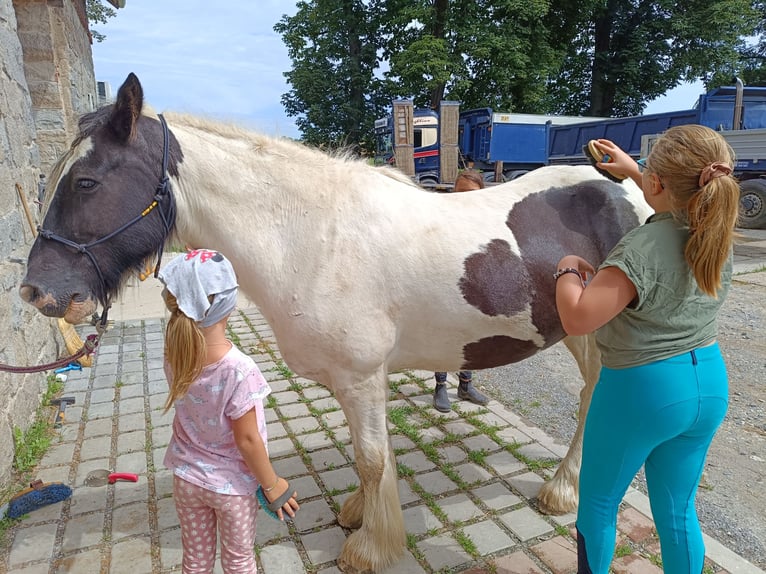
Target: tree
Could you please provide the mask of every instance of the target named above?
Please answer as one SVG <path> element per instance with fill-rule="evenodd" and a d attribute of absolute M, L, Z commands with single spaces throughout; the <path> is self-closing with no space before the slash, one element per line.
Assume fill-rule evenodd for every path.
<path fill-rule="evenodd" d="M 413 97 L 416 105 L 436 108 L 443 97 L 461 101 L 464 107 L 488 106 L 503 110 L 534 113 L 543 111 L 547 77 L 558 65 L 555 53 L 550 49 L 547 31 L 543 25 L 543 18 L 549 9 L 547 0 L 419 0 L 381 0 L 380 5 L 381 20 L 380 28 L 384 43 L 383 56 L 389 60 L 390 68 L 385 74 L 391 95 Z"/>
<path fill-rule="evenodd" d="M 436 108 L 442 99 L 459 100 L 463 108 L 484 107 L 510 112 L 605 116 L 635 115 L 642 111 L 647 103 L 684 81 L 701 79 L 711 86 L 729 83 L 735 73 L 762 74 L 766 43 L 748 47 L 743 38 L 764 32 L 764 4 L 747 0 L 443 0 L 303 0 L 295 17 L 284 17 L 274 29 L 283 34 L 294 68 L 285 74 L 292 87 L 282 100 L 288 114 L 299 118 L 295 121 L 309 143 L 369 144 L 373 119 L 389 108 L 392 97 L 412 98 L 416 106 Z"/>
<path fill-rule="evenodd" d="M 681 82 L 701 79 L 710 85 L 719 82 L 728 83 L 741 66 L 739 51 L 743 46 L 742 38 L 753 33 L 759 23 L 759 16 L 750 0 L 695 0 L 650 2 L 630 0 L 587 0 L 579 3 L 577 8 L 568 2 L 554 5 L 546 19 L 552 38 L 560 39 L 559 49 L 564 55 L 559 76 L 551 79 L 549 89 L 551 110 L 560 113 L 600 116 L 634 115 L 640 113 L 647 102 L 661 95 Z"/>
<path fill-rule="evenodd" d="M 86 0 L 86 14 L 90 24 L 97 23 L 103 24 L 107 23 L 108 19 L 117 15 L 114 9 L 102 3 L 101 0 Z M 90 31 L 94 41 L 101 42 L 107 37 L 91 27 Z"/>
<path fill-rule="evenodd" d="M 377 65 L 377 43 L 367 6 L 360 0 L 315 0 L 308 2 L 298 2 L 298 12 L 292 17 L 285 16 L 274 26 L 274 30 L 282 35 L 293 63 L 292 69 L 284 74 L 292 88 L 281 97 L 287 116 L 296 117 L 296 123 L 306 143 L 336 147 L 350 147 L 362 151 L 372 149 L 374 118 L 381 114 L 384 105 L 378 79 L 373 75 Z"/>

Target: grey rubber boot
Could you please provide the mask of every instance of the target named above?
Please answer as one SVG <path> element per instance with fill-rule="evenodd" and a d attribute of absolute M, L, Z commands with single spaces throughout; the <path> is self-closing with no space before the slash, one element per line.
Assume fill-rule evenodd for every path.
<path fill-rule="evenodd" d="M 482 405 L 488 404 L 489 398 L 474 387 L 471 380 L 464 380 L 461 378 L 458 388 L 457 395 L 460 400 L 467 400 L 475 404 Z"/>
<path fill-rule="evenodd" d="M 451 409 L 450 401 L 447 392 L 447 387 L 446 383 L 439 383 L 437 382 L 434 390 L 433 405 L 436 410 L 440 412 L 449 412 Z"/>

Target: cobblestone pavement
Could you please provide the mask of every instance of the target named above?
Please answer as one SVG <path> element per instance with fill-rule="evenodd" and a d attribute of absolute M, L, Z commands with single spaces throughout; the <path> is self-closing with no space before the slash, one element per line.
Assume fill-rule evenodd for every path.
<path fill-rule="evenodd" d="M 178 522 L 173 503 L 171 475 L 161 463 L 170 436 L 172 415 L 161 413 L 167 390 L 162 368 L 163 319 L 118 320 L 102 339 L 92 368 L 69 372 L 63 395 L 76 399 L 67 409 L 60 436 L 39 465 L 37 479 L 66 482 L 74 489 L 70 499 L 32 512 L 10 530 L 8 550 L 0 563 L 0 572 L 19 574 L 152 574 L 180 572 L 181 550 Z M 443 416 L 431 408 L 431 372 L 407 372 L 391 376 L 390 422 L 400 471 L 399 489 L 408 537 L 408 550 L 387 574 L 447 573 L 558 574 L 576 572 L 576 548 L 572 534 L 575 515 L 547 516 L 537 511 L 535 496 L 545 478 L 552 475 L 551 461 L 563 456 L 566 449 L 493 399 L 486 409 L 456 399 L 455 380 L 450 378 L 453 411 Z M 348 429 L 337 402 L 325 388 L 291 374 L 283 364 L 267 323 L 254 308 L 239 309 L 230 322 L 232 339 L 255 358 L 274 390 L 267 407 L 270 451 L 277 471 L 298 490 L 302 507 L 293 525 L 279 523 L 259 513 L 256 546 L 259 572 L 267 574 L 338 574 L 336 560 L 348 532 L 335 521 L 339 506 L 358 483 Z M 614 572 L 629 574 L 659 573 L 659 547 L 645 496 L 631 489 L 621 509 Z M 765 574 L 715 541 L 707 537 L 708 574 L 721 572 Z M 84 477 L 95 468 L 139 474 L 138 483 L 124 482 L 98 487 L 84 486 Z"/>

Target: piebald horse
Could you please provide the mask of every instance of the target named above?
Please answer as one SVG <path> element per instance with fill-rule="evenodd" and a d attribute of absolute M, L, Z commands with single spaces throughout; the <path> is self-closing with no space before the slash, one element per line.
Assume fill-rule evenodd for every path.
<path fill-rule="evenodd" d="M 337 563 L 347 572 L 382 571 L 401 556 L 407 540 L 397 490 L 397 469 L 387 430 L 388 374 L 405 368 L 435 370 L 483 369 L 520 361 L 562 340 L 574 355 L 584 379 L 577 432 L 554 477 L 544 485 L 537 500 L 550 513 L 566 513 L 576 507 L 583 423 L 600 367 L 599 354 L 591 337 L 566 337 L 556 313 L 553 272 L 560 257 L 575 252 L 598 266 L 618 239 L 650 214 L 636 185 L 611 183 L 590 166 L 541 168 L 509 183 L 468 193 L 441 194 L 424 191 L 393 169 L 372 167 L 357 159 L 334 157 L 289 140 L 272 138 L 187 115 L 158 115 L 144 109 L 143 90 L 136 75 L 129 74 L 113 104 L 81 117 L 78 136 L 53 170 L 42 228 L 30 251 L 20 296 L 46 315 L 77 323 L 118 294 L 127 277 L 160 257 L 166 241 L 219 250 L 232 260 L 243 290 L 268 320 L 286 364 L 293 372 L 326 385 L 339 401 L 349 425 L 361 485 L 342 506 L 337 522 L 356 531 L 348 537 Z"/>

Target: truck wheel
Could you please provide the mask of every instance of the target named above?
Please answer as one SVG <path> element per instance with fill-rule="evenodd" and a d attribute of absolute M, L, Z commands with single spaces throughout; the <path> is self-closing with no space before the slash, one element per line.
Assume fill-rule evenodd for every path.
<path fill-rule="evenodd" d="M 766 180 L 758 179 L 753 179 L 740 182 L 739 227 L 746 229 L 757 229 L 766 228 Z"/>

